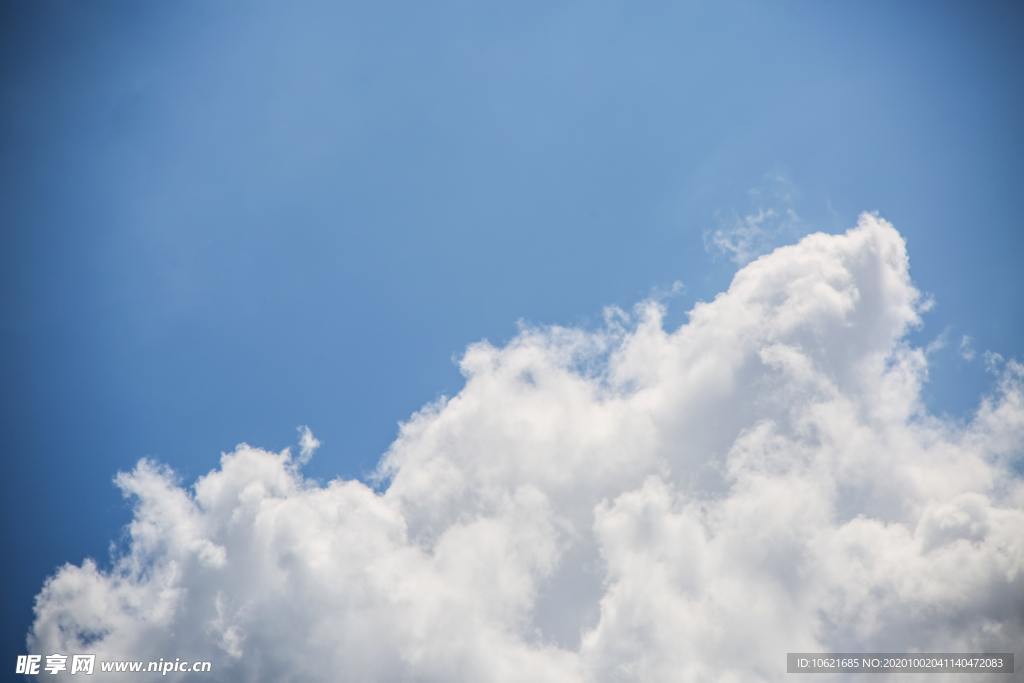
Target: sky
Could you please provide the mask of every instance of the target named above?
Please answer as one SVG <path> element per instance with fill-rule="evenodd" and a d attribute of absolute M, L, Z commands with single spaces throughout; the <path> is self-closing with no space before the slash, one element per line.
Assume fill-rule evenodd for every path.
<path fill-rule="evenodd" d="M 524 656 L 556 679 L 628 665 L 602 643 L 628 628 L 596 613 L 615 593 L 576 596 L 578 622 L 557 624 L 540 601 L 578 552 L 608 569 L 601 585 L 625 587 L 633 578 L 615 516 L 649 504 L 679 529 L 696 524 L 707 537 L 710 564 L 737 560 L 725 533 L 691 520 L 686 497 L 711 490 L 724 518 L 750 499 L 723 493 L 721 475 L 740 461 L 741 437 L 778 418 L 751 404 L 749 424 L 714 424 L 652 417 L 651 432 L 633 422 L 670 408 L 698 411 L 688 391 L 743 402 L 728 377 L 782 392 L 795 382 L 754 371 L 707 340 L 752 334 L 730 312 L 729 300 L 751 306 L 750 319 L 790 332 L 780 321 L 795 315 L 818 333 L 768 334 L 756 353 L 765 366 L 795 372 L 782 347 L 832 343 L 810 361 L 850 404 L 890 405 L 910 481 L 938 442 L 965 451 L 950 475 L 975 488 L 954 492 L 938 486 L 908 512 L 880 494 L 857 493 L 870 519 L 901 523 L 927 547 L 940 504 L 1010 520 L 1022 509 L 1020 493 L 989 491 L 984 467 L 1019 472 L 1020 437 L 999 432 L 999 409 L 1013 407 L 1014 362 L 1024 351 L 1018 194 L 1024 175 L 1023 12 L 1013 3 L 3 3 L 0 44 L 3 434 L 6 436 L 2 539 L 13 556 L 1 569 L 5 589 L 0 641 L 8 662 L 36 642 L 57 645 L 32 607 L 47 578 L 94 557 L 102 571 L 118 558 L 167 567 L 166 544 L 217 566 L 231 542 L 181 536 L 179 527 L 147 526 L 151 511 L 209 481 L 203 504 L 180 528 L 215 528 L 226 518 L 221 497 L 248 461 L 296 501 L 338 477 L 350 483 L 339 503 L 376 520 L 399 514 L 410 538 L 430 549 L 422 581 L 452 582 L 438 538 L 473 537 L 452 521 L 453 510 L 505 525 L 511 509 L 536 526 L 510 527 L 501 534 L 550 548 L 549 556 L 522 559 L 510 586 L 534 586 L 480 618 L 500 635 L 493 661 Z M 518 445 L 556 459 L 591 443 L 620 489 L 597 477 L 574 498 L 468 462 L 516 459 L 515 430 L 497 420 L 521 390 L 488 353 L 621 392 L 621 412 L 604 399 L 582 398 L 565 431 L 538 427 L 538 443 Z M 802 271 L 800 255 L 831 261 L 861 287 L 875 276 L 859 269 L 862 258 L 892 276 L 866 316 L 876 334 L 847 349 L 834 316 L 782 286 L 775 273 L 815 277 L 845 293 L 829 273 Z M 460 471 L 466 486 L 509 488 L 493 505 L 430 493 L 434 475 Z M 705 478 L 702 464 L 668 455 L 669 443 L 697 443 L 725 459 Z M 730 372 L 668 381 L 701 348 Z M 745 281 L 807 306 L 789 312 L 760 311 Z M 516 628 L 541 629 L 560 649 L 555 657 L 510 636 Z M 367 520 L 365 547 L 411 550 Z M 218 641 L 225 654 L 244 649 L 245 629 L 222 624 Z M 321 445 L 298 474 L 300 427 L 308 425 Z M 591 545 L 567 546 L 548 527 L 593 530 Z M 820 230 L 831 242 L 805 242 L 766 261 L 754 259 Z M 490 407 L 449 418 L 443 396 Z M 871 354 L 888 354 L 870 380 L 852 381 Z M 650 331 L 649 306 L 658 301 L 667 340 Z M 638 385 L 664 398 L 647 405 L 623 394 Z M 544 393 L 555 415 L 576 388 Z M 422 422 L 469 423 L 437 438 Z M 792 633 L 793 641 L 839 643 L 817 631 Z M 618 462 L 615 448 L 637 448 L 635 468 Z M 75 606 L 52 594 L 42 600 L 58 615 Z M 548 482 L 546 464 L 511 472 Z M 599 368 L 597 380 L 575 366 L 580 354 Z M 218 581 L 196 578 L 194 591 L 220 591 Z M 825 497 L 821 505 L 856 510 L 857 503 Z M 577 461 L 565 463 L 564 477 L 587 476 Z M 978 591 L 1003 595 L 979 578 Z"/>

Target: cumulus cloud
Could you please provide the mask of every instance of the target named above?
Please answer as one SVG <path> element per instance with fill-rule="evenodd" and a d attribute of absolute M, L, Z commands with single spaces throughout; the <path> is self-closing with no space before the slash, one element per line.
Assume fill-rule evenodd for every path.
<path fill-rule="evenodd" d="M 787 651 L 1015 651 L 1024 656 L 1024 485 L 1015 474 L 1024 441 L 1024 367 L 1010 359 L 1001 364 L 997 384 L 969 422 L 949 422 L 928 412 L 920 399 L 929 358 L 906 337 L 919 322 L 921 298 L 911 282 L 904 241 L 891 224 L 866 214 L 842 235 L 814 234 L 750 263 L 736 274 L 728 290 L 692 309 L 685 325 L 666 330 L 658 303 L 608 312 L 602 329 L 527 328 L 503 347 L 477 342 L 462 355 L 463 389 L 409 417 L 380 463 L 373 483 L 338 480 L 322 485 L 303 477 L 301 466 L 317 441 L 303 430 L 299 458 L 242 444 L 191 486 L 181 485 L 170 470 L 145 459 L 116 483 L 135 502 L 127 547 L 106 569 L 89 560 L 61 567 L 40 591 L 28 643 L 32 652 L 95 652 L 102 658 L 184 657 L 214 661 L 213 681 L 781 681 Z"/>

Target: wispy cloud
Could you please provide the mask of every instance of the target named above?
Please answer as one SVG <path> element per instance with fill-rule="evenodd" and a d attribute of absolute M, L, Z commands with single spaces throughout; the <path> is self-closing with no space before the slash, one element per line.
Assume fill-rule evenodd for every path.
<path fill-rule="evenodd" d="M 973 340 L 971 336 L 967 335 L 962 335 L 959 346 L 959 352 L 962 358 L 967 361 L 972 361 L 975 357 L 976 353 L 973 347 Z"/>
<path fill-rule="evenodd" d="M 763 183 L 749 190 L 747 194 L 750 207 L 745 213 L 733 211 L 716 215 L 716 227 L 704 232 L 705 248 L 710 252 L 721 253 L 738 265 L 743 265 L 768 252 L 782 243 L 794 239 L 804 225 L 796 209 L 797 188 L 785 174 L 773 173 L 765 176 Z"/>
<path fill-rule="evenodd" d="M 950 328 L 946 328 L 926 345 L 924 351 L 929 356 L 939 352 L 947 347 L 950 334 Z"/>
<path fill-rule="evenodd" d="M 312 457 L 316 450 L 320 448 L 321 442 L 316 438 L 311 430 L 308 426 L 302 426 L 298 428 L 299 436 L 299 464 L 306 464 Z"/>

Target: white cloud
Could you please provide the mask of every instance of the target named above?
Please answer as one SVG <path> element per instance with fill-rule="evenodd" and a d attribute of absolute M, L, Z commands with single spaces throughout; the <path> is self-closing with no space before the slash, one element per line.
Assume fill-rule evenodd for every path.
<path fill-rule="evenodd" d="M 300 453 L 299 456 L 299 464 L 305 464 L 310 460 L 317 449 L 321 446 L 321 442 L 315 437 L 308 426 L 301 426 L 298 430 L 300 435 L 299 440 Z"/>
<path fill-rule="evenodd" d="M 986 371 L 993 374 L 999 374 L 1005 362 L 1005 358 L 997 352 L 987 350 L 983 352 L 982 356 Z"/>
<path fill-rule="evenodd" d="M 910 281 L 904 241 L 887 222 L 867 214 L 846 235 L 813 234 L 740 269 L 727 291 L 693 308 L 685 325 L 666 331 L 658 303 L 641 304 L 632 314 L 611 310 L 599 331 L 564 328 L 525 329 L 507 345 L 473 344 L 460 360 L 466 383 L 457 396 L 425 407 L 406 422 L 378 468 L 383 493 L 355 480 L 318 484 L 304 478 L 293 456 L 241 445 L 188 489 L 162 467 L 145 460 L 116 483 L 136 503 L 127 550 L 108 571 L 89 561 L 60 568 L 39 593 L 29 646 L 33 652 L 97 652 L 101 657 L 213 659 L 212 681 L 457 680 L 496 681 L 782 681 L 786 651 L 1014 650 L 1024 656 L 1024 484 L 1011 472 L 1024 444 L 1024 372 L 1013 360 L 1001 365 L 999 384 L 966 425 L 928 414 L 920 398 L 928 357 L 904 337 L 918 323 L 921 298 Z M 315 438 L 305 429 L 299 461 L 311 454 Z"/>
<path fill-rule="evenodd" d="M 796 237 L 803 223 L 794 206 L 796 187 L 784 174 L 776 173 L 766 175 L 763 185 L 752 188 L 747 193 L 754 208 L 745 214 L 717 215 L 717 227 L 704 233 L 705 249 L 710 252 L 717 252 L 725 256 L 738 265 L 743 265 L 768 252 L 780 244 Z"/>
<path fill-rule="evenodd" d="M 930 356 L 939 352 L 946 348 L 950 332 L 949 328 L 946 328 L 923 348 L 926 356 Z M 961 341 L 961 352 L 963 345 Z M 921 310 L 919 306 L 919 311 Z"/>
<path fill-rule="evenodd" d="M 971 361 L 975 358 L 976 353 L 973 347 L 973 340 L 971 336 L 967 335 L 963 335 L 961 338 L 959 349 L 961 357 L 967 361 Z"/>

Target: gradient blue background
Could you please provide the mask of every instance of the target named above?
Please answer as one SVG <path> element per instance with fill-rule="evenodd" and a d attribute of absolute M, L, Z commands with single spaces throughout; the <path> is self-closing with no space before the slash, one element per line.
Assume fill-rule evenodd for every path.
<path fill-rule="evenodd" d="M 938 301 L 916 338 L 923 344 L 948 328 L 952 345 L 969 333 L 978 347 L 1017 357 L 1024 351 L 1020 211 L 1024 161 L 1023 6 L 996 2 L 737 2 L 700 4 L 612 2 L 415 3 L 5 2 L 0 9 L 0 167 L 3 489 L 2 668 L 23 651 L 33 595 L 58 564 L 91 555 L 103 561 L 130 513 L 110 479 L 145 454 L 171 464 L 187 482 L 215 466 L 219 453 L 243 440 L 277 450 L 296 441 L 295 426 L 308 423 L 325 445 L 307 469 L 318 478 L 365 476 L 394 436 L 398 419 L 461 383 L 451 356 L 483 336 L 500 342 L 515 332 L 515 320 L 595 325 L 605 304 L 627 305 L 680 279 L 687 289 L 670 303 L 677 322 L 689 305 L 726 287 L 734 266 L 705 251 L 703 236 L 719 216 L 755 208 L 748 192 L 776 173 L 788 178 L 806 228 L 844 230 L 862 209 L 878 210 L 908 237 L 915 281 Z M 936 411 L 966 415 L 988 383 L 979 361 L 967 363 L 951 348 L 936 354 L 927 399 Z"/>

